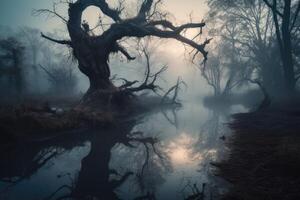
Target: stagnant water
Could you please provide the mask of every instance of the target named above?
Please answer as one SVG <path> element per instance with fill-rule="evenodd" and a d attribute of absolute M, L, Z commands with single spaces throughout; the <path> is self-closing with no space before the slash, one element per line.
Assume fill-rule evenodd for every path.
<path fill-rule="evenodd" d="M 211 110 L 204 107 L 201 103 L 183 102 L 183 107 L 176 110 L 162 110 L 144 115 L 127 121 L 122 124 L 117 124 L 112 127 L 100 130 L 88 131 L 82 131 L 40 141 L 32 141 L 25 144 L 13 146 L 0 153 L 0 199 L 13 200 L 26 199 L 30 200 L 49 199 L 83 199 L 83 197 L 96 197 L 100 199 L 157 199 L 168 200 L 185 199 L 202 191 L 203 184 L 205 184 L 205 199 L 218 199 L 219 195 L 223 193 L 226 187 L 224 181 L 214 175 L 214 170 L 210 163 L 224 157 L 225 143 L 230 132 L 226 126 L 231 113 L 240 112 L 244 110 L 241 106 L 233 106 Z"/>

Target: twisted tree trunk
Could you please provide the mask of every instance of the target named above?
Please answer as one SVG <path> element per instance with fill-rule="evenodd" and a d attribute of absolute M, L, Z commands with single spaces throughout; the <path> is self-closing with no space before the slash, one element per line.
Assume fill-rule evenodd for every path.
<path fill-rule="evenodd" d="M 205 47 L 211 40 L 207 40 L 200 44 L 196 42 L 196 38 L 191 39 L 184 37 L 181 33 L 190 28 L 198 28 L 200 32 L 205 23 L 188 23 L 180 26 L 176 26 L 162 17 L 163 15 L 158 19 L 153 16 L 157 16 L 157 4 L 161 1 L 148 0 L 144 0 L 136 16 L 128 19 L 123 19 L 119 16 L 122 9 L 111 9 L 105 0 L 78 0 L 73 3 L 69 3 L 68 20 L 63 18 L 54 11 L 45 10 L 40 10 L 41 13 L 46 11 L 59 17 L 67 24 L 70 40 L 57 40 L 49 37 L 42 34 L 43 37 L 54 42 L 67 45 L 71 47 L 74 55 L 78 62 L 80 71 L 88 77 L 90 82 L 90 87 L 86 95 L 89 96 L 98 91 L 102 91 L 103 96 L 126 89 L 125 87 L 115 87 L 110 80 L 110 68 L 108 64 L 108 58 L 111 53 L 120 52 L 130 60 L 135 59 L 117 42 L 126 37 L 135 37 L 140 38 L 148 36 L 153 36 L 161 38 L 172 38 L 192 47 L 197 50 L 196 53 L 201 53 L 206 60 L 207 54 Z M 82 24 L 82 13 L 88 6 L 96 6 L 107 16 L 115 22 L 99 36 L 89 35 L 90 31 L 87 24 Z M 143 89 L 153 89 L 153 82 L 152 85 L 135 88 L 127 91 L 136 92 Z M 122 94 L 129 94 L 127 92 Z"/>

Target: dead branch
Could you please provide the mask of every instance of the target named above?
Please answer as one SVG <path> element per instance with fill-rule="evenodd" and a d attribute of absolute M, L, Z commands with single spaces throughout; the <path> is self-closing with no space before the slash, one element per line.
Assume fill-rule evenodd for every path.
<path fill-rule="evenodd" d="M 68 2 L 68 14 L 67 27 L 70 38 L 69 40 L 59 40 L 45 35 L 41 33 L 42 37 L 56 43 L 71 46 L 73 55 L 77 59 L 79 70 L 88 77 L 90 82 L 90 87 L 85 96 L 97 94 L 95 91 L 105 91 L 103 94 L 112 96 L 111 93 L 120 94 L 120 100 L 123 96 L 135 96 L 132 94 L 145 90 L 149 90 L 156 93 L 160 87 L 155 84 L 160 74 L 167 70 L 167 66 L 163 66 L 157 73 L 151 75 L 149 60 L 147 62 L 147 70 L 145 79 L 143 83 L 137 87 L 133 87 L 138 81 L 125 81 L 125 84 L 118 88 L 117 92 L 113 90 L 114 86 L 110 79 L 111 73 L 109 62 L 109 57 L 112 53 L 121 52 L 128 60 L 132 60 L 136 57 L 131 56 L 127 50 L 118 43 L 123 39 L 132 38 L 158 37 L 164 39 L 174 39 L 192 48 L 201 53 L 206 61 L 208 53 L 205 49 L 207 44 L 211 41 L 211 38 L 199 43 L 201 34 L 190 38 L 185 36 L 186 31 L 193 29 L 199 29 L 199 32 L 202 33 L 202 28 L 206 26 L 205 22 L 195 23 L 191 22 L 180 25 L 177 25 L 168 20 L 166 14 L 158 10 L 158 6 L 162 0 L 143 0 L 136 16 L 127 19 L 123 19 L 121 13 L 124 7 L 121 2 L 118 8 L 113 8 L 109 6 L 108 1 L 104 0 L 77 0 Z M 89 34 L 90 29 L 88 24 L 82 24 L 82 13 L 90 6 L 94 6 L 100 9 L 104 15 L 111 18 L 114 22 L 110 25 L 108 29 L 103 31 L 100 35 Z M 179 87 L 174 87 L 171 91 L 175 91 L 173 99 L 176 99 Z M 46 10 L 40 10 L 41 13 L 45 12 L 50 13 Z M 55 6 L 53 12 L 55 16 Z M 89 98 L 83 98 L 84 101 Z"/>
<path fill-rule="evenodd" d="M 193 39 L 189 39 L 181 35 L 181 32 L 187 29 L 191 29 L 196 28 L 202 29 L 206 25 L 204 22 L 200 23 L 188 23 L 178 26 L 173 25 L 171 22 L 165 19 L 155 21 L 150 18 L 153 14 L 150 14 L 151 7 L 155 10 L 152 12 L 157 12 L 157 6 L 161 1 L 148 0 L 144 0 L 137 15 L 130 19 L 121 19 L 120 14 L 122 9 L 111 9 L 106 1 L 83 0 L 79 0 L 74 3 L 69 3 L 69 18 L 67 23 L 72 40 L 73 40 L 72 36 L 80 37 L 84 35 L 81 25 L 81 14 L 87 7 L 91 6 L 95 6 L 99 8 L 106 15 L 118 23 L 113 24 L 108 30 L 104 31 L 102 35 L 96 37 L 95 41 L 102 43 L 103 39 L 104 39 L 113 43 L 125 37 L 137 37 L 154 36 L 164 38 L 171 38 L 175 39 L 196 49 L 201 52 L 206 60 L 207 56 L 207 52 L 205 50 L 205 46 L 210 42 L 210 38 L 201 44 L 196 43 Z M 56 10 L 51 11 L 47 9 L 40 9 L 39 12 L 42 13 L 44 12 L 49 13 L 49 12 L 61 18 L 55 11 Z M 158 25 L 169 30 L 162 30 L 157 27 Z M 52 39 L 53 42 L 57 42 L 57 40 Z"/>
<path fill-rule="evenodd" d="M 48 40 L 59 44 L 72 46 L 72 42 L 69 40 L 58 40 L 45 35 L 42 33 L 41 32 L 41 37 L 42 37 Z"/>
<path fill-rule="evenodd" d="M 159 89 L 159 86 L 157 85 L 155 85 L 155 83 L 157 79 L 160 74 L 167 70 L 167 66 L 163 66 L 158 72 L 153 75 L 153 78 L 151 82 L 146 82 L 149 78 L 151 76 L 147 76 L 146 80 L 139 86 L 137 87 L 126 88 L 126 90 L 125 91 L 130 93 L 134 93 L 139 92 L 145 90 L 152 90 L 154 93 L 158 87 Z"/>
<path fill-rule="evenodd" d="M 135 57 L 130 56 L 130 55 L 124 47 L 119 44 L 116 44 L 115 47 L 114 51 L 117 52 L 119 51 L 120 52 L 129 60 L 135 60 Z"/>
<path fill-rule="evenodd" d="M 144 81 L 140 85 L 136 87 L 131 87 L 139 81 L 129 81 L 125 79 L 122 79 L 125 83 L 121 86 L 118 88 L 122 89 L 122 92 L 129 93 L 134 93 L 139 92 L 145 90 L 151 90 L 155 92 L 156 89 L 160 87 L 154 84 L 157 80 L 160 74 L 167 70 L 168 66 L 166 65 L 162 66 L 155 74 L 151 74 L 151 67 L 150 58 L 151 60 L 150 53 L 145 49 L 147 48 L 143 48 L 142 51 L 143 54 L 146 59 L 146 68 L 145 77 Z M 148 80 L 152 79 L 151 80 L 151 81 Z"/>
<path fill-rule="evenodd" d="M 121 89 L 130 87 L 139 82 L 137 80 L 133 81 L 129 81 L 123 78 L 121 78 L 119 79 L 124 81 L 124 84 L 119 87 Z"/>
<path fill-rule="evenodd" d="M 54 2 L 53 7 L 53 9 L 52 10 L 48 9 L 43 9 L 33 10 L 33 15 L 36 15 L 47 14 L 55 16 L 62 20 L 65 23 L 67 23 L 68 20 L 61 15 L 57 12 L 56 11 L 56 5 Z"/>
<path fill-rule="evenodd" d="M 180 79 L 180 76 L 177 80 L 176 84 L 169 89 L 163 96 L 161 100 L 161 104 L 165 103 L 166 100 L 171 100 L 170 103 L 173 104 L 178 104 L 180 103 L 176 101 L 178 94 L 179 88 L 180 90 L 180 85 L 182 84 L 186 85 L 185 82 Z M 168 98 L 169 94 L 170 94 L 174 91 L 173 97 L 170 99 Z"/>

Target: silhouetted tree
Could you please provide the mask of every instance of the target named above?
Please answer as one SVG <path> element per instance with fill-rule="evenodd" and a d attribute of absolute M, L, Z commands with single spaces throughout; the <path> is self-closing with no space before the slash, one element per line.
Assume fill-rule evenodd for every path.
<path fill-rule="evenodd" d="M 178 26 L 167 20 L 166 13 L 159 12 L 158 7 L 162 0 L 155 1 L 153 0 L 144 0 L 141 5 L 135 17 L 124 19 L 122 15 L 123 8 L 122 4 L 117 8 L 111 8 L 105 0 L 76 0 L 78 1 L 68 3 L 69 7 L 68 12 L 69 18 L 65 19 L 54 10 L 41 9 L 37 13 L 46 12 L 57 16 L 67 24 L 68 31 L 70 38 L 69 40 L 60 40 L 52 38 L 42 34 L 44 38 L 60 44 L 67 45 L 72 48 L 74 56 L 78 61 L 78 66 L 81 72 L 85 74 L 89 79 L 90 83 L 90 87 L 87 93 L 86 97 L 90 96 L 93 92 L 105 91 L 111 94 L 117 92 L 121 89 L 114 86 L 110 79 L 110 68 L 108 63 L 109 55 L 116 52 L 120 52 L 126 56 L 129 61 L 134 59 L 120 43 L 121 39 L 132 37 L 142 38 L 148 36 L 153 36 L 161 38 L 171 38 L 177 40 L 194 48 L 206 58 L 207 54 L 205 47 L 209 42 L 209 40 L 199 44 L 196 40 L 185 37 L 182 33 L 189 29 L 195 28 L 202 29 L 206 23 L 189 23 Z M 82 13 L 88 6 L 94 6 L 99 8 L 103 14 L 111 18 L 113 22 L 108 29 L 103 31 L 101 35 L 88 34 L 91 31 L 87 23 L 82 24 Z M 101 97 L 106 96 L 102 93 Z"/>
<path fill-rule="evenodd" d="M 232 71 L 241 70 L 240 68 L 247 68 L 248 72 L 252 71 L 253 75 L 260 79 L 262 83 L 269 93 L 273 92 L 278 94 L 278 88 L 283 88 L 283 76 L 280 61 L 278 47 L 276 43 L 276 37 L 272 20 L 272 16 L 271 12 L 266 5 L 262 1 L 256 0 L 247 1 L 243 0 L 234 1 L 232 0 L 227 1 L 213 0 L 208 2 L 211 9 L 209 17 L 215 26 L 215 35 L 220 37 L 220 43 L 228 43 L 228 51 L 225 53 L 231 61 L 228 66 Z"/>
<path fill-rule="evenodd" d="M 8 37 L 10 38 L 0 40 L 0 57 L 2 65 L 1 68 L 1 74 L 6 76 L 9 80 L 10 88 L 14 89 L 18 94 L 21 94 L 23 89 L 24 89 L 24 80 L 22 68 L 22 64 L 24 49 L 23 45 L 15 38 L 13 37 Z"/>
<path fill-rule="evenodd" d="M 56 63 L 52 63 L 52 66 L 46 66 L 40 65 L 41 69 L 44 71 L 47 76 L 47 78 L 50 83 L 50 90 L 56 94 L 63 95 L 67 95 L 74 94 L 77 82 L 77 78 L 74 72 L 74 69 L 71 63 L 62 59 Z"/>
<path fill-rule="evenodd" d="M 40 51 L 43 45 L 42 42 L 39 37 L 39 30 L 37 29 L 26 27 L 24 27 L 19 31 L 18 35 L 22 38 L 24 45 L 26 45 L 28 53 L 29 53 L 30 57 L 29 59 L 28 59 L 35 74 L 35 76 L 38 76 L 38 60 Z"/>
<path fill-rule="evenodd" d="M 266 5 L 271 9 L 273 15 L 273 19 L 275 26 L 276 34 L 283 66 L 284 76 L 285 77 L 286 89 L 289 91 L 293 91 L 295 87 L 296 81 L 293 56 L 292 41 L 292 36 L 291 32 L 295 29 L 296 22 L 299 14 L 300 8 L 300 1 L 286 0 L 282 1 L 274 0 L 263 0 Z"/>
<path fill-rule="evenodd" d="M 241 61 L 236 61 L 232 55 L 229 56 L 224 52 L 233 50 L 225 43 L 222 43 L 209 51 L 213 51 L 212 52 L 209 57 L 208 61 L 205 66 L 201 68 L 202 75 L 208 84 L 212 87 L 214 92 L 214 96 L 221 96 L 225 97 L 230 94 L 231 91 L 236 87 L 244 83 L 246 78 L 251 73 L 251 69 L 246 67 L 242 67 L 243 63 L 245 66 L 245 63 Z"/>

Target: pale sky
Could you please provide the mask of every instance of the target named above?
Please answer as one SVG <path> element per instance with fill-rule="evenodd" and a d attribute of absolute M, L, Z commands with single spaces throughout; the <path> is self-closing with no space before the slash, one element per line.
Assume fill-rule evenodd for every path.
<path fill-rule="evenodd" d="M 0 0 L 0 11 L 1 15 L 0 20 L 0 25 L 15 27 L 24 26 L 29 26 L 49 31 L 54 28 L 60 28 L 61 26 L 58 20 L 52 19 L 46 19 L 45 17 L 37 16 L 32 16 L 32 10 L 42 8 L 52 8 L 52 0 Z M 190 13 L 192 12 L 194 17 L 199 20 L 203 18 L 204 13 L 206 12 L 207 8 L 204 2 L 206 0 L 165 0 L 164 3 L 167 10 L 175 16 L 178 22 L 183 22 L 187 20 Z M 64 15 L 65 15 L 67 9 L 58 10 Z M 113 3 L 117 0 L 108 0 Z"/>
<path fill-rule="evenodd" d="M 0 0 L 0 11 L 1 15 L 0 20 L 0 25 L 9 26 L 13 28 L 19 27 L 26 26 L 37 28 L 44 32 L 53 32 L 59 30 L 66 30 L 65 24 L 62 23 L 60 19 L 54 18 L 48 18 L 44 15 L 40 16 L 33 16 L 31 12 L 35 9 L 45 8 L 52 9 L 53 3 L 60 0 Z M 176 18 L 176 22 L 177 24 L 189 22 L 189 16 L 192 12 L 193 19 L 195 22 L 200 21 L 204 18 L 207 11 L 206 0 L 164 0 L 164 8 Z M 184 54 L 184 49 L 182 45 L 178 42 L 173 41 L 164 46 L 167 50 L 170 57 L 182 55 Z M 88 12 L 84 12 L 83 19 L 87 19 L 91 27 L 93 27 L 92 22 L 96 22 L 98 19 L 98 13 L 92 8 L 87 8 Z M 60 5 L 57 7 L 57 11 L 63 16 L 67 16 L 67 5 Z M 143 1 L 141 0 L 126 0 L 130 10 L 135 1 L 136 2 Z M 112 6 L 119 0 L 108 0 Z"/>

